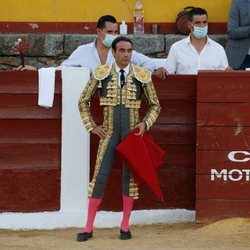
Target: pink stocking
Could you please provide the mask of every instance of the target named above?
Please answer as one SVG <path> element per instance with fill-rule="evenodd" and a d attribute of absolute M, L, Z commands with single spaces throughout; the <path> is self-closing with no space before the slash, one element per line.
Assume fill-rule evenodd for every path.
<path fill-rule="evenodd" d="M 88 215 L 86 224 L 84 232 L 88 232 L 88 233 L 93 231 L 93 226 L 96 214 L 100 204 L 102 200 L 102 199 L 93 198 L 89 198 L 88 213 Z"/>
<path fill-rule="evenodd" d="M 132 209 L 133 208 L 134 198 L 130 196 L 127 196 L 123 195 L 123 217 L 122 221 L 121 226 L 120 226 L 123 231 L 127 232 L 129 229 L 129 221 Z"/>

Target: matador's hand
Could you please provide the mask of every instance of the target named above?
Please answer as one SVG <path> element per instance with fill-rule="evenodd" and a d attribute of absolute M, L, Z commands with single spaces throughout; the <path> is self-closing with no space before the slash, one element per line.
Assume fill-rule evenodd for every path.
<path fill-rule="evenodd" d="M 139 130 L 139 132 L 134 134 L 137 136 L 142 135 L 144 134 L 142 133 L 144 133 L 146 129 L 146 125 L 145 122 L 142 122 L 138 124 L 133 128 L 138 128 Z"/>
<path fill-rule="evenodd" d="M 105 127 L 103 125 L 95 127 L 92 131 L 91 129 L 91 133 L 98 135 L 100 138 L 104 138 L 106 134 Z"/>

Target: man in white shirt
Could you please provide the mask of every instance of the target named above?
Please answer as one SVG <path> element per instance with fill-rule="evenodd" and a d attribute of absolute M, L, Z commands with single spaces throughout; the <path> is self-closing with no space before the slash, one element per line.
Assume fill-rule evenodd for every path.
<path fill-rule="evenodd" d="M 70 56 L 70 57 L 61 64 L 58 68 L 59 70 L 62 66 L 85 67 L 89 68 L 91 73 L 95 67 L 101 64 L 113 63 L 115 60 L 112 54 L 111 46 L 113 41 L 117 36 L 118 32 L 118 25 L 116 19 L 110 15 L 106 15 L 99 18 L 96 29 L 98 37 L 94 42 L 84 45 L 79 46 Z M 158 71 L 156 70 L 157 66 L 154 61 L 150 58 L 144 55 L 133 50 L 132 55 L 132 60 L 133 64 L 139 65 L 148 69 L 152 72 L 157 75 Z M 37 70 L 36 68 L 26 64 L 25 68 L 20 66 L 17 70 Z M 159 77 L 163 76 L 161 71 L 159 76 Z"/>
<path fill-rule="evenodd" d="M 97 30 L 98 38 L 92 43 L 80 46 L 73 52 L 67 60 L 62 63 L 62 66 L 82 66 L 90 68 L 91 72 L 96 67 L 101 64 L 110 63 L 114 63 L 114 58 L 112 54 L 111 46 L 113 41 L 117 36 L 118 31 L 118 27 L 116 19 L 112 16 L 107 15 L 101 17 L 98 21 L 97 26 Z M 156 68 L 156 66 L 150 58 L 144 55 L 133 50 L 132 57 L 132 62 L 137 65 L 148 68 L 152 73 Z"/>
<path fill-rule="evenodd" d="M 170 49 L 169 54 L 166 60 L 164 67 L 167 70 L 168 74 L 197 74 L 199 70 L 223 70 L 228 69 L 228 61 L 223 47 L 219 44 L 211 39 L 207 36 L 208 26 L 208 16 L 206 10 L 201 8 L 193 8 L 189 14 L 189 26 L 191 31 L 190 35 L 186 38 L 179 41 L 173 44 Z"/>

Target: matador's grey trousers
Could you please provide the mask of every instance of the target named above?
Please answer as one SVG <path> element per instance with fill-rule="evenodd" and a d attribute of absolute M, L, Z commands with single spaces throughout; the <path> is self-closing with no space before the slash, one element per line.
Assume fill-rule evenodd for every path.
<path fill-rule="evenodd" d="M 106 149 L 103 160 L 101 164 L 100 169 L 96 177 L 94 189 L 91 198 L 102 198 L 103 196 L 105 187 L 112 167 L 115 154 L 115 149 L 118 144 L 130 133 L 130 120 L 129 109 L 124 107 L 123 103 L 122 105 L 118 105 L 114 107 L 113 120 L 113 133 Z M 131 176 L 130 172 L 123 162 L 123 174 L 122 178 L 123 184 L 123 195 L 129 196 L 129 185 Z"/>

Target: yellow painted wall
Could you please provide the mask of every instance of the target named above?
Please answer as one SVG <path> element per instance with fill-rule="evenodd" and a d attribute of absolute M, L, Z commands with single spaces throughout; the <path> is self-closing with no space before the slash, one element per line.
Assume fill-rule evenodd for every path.
<path fill-rule="evenodd" d="M 3 22 L 40 22 L 95 22 L 101 15 L 110 14 L 115 16 L 118 21 L 124 20 L 128 22 L 132 22 L 132 13 L 135 0 L 1 0 L 0 15 L 0 21 Z M 142 0 L 145 12 L 145 22 L 174 22 L 177 14 L 184 6 L 196 6 L 205 8 L 208 12 L 210 22 L 226 22 L 227 20 L 231 0 Z"/>

